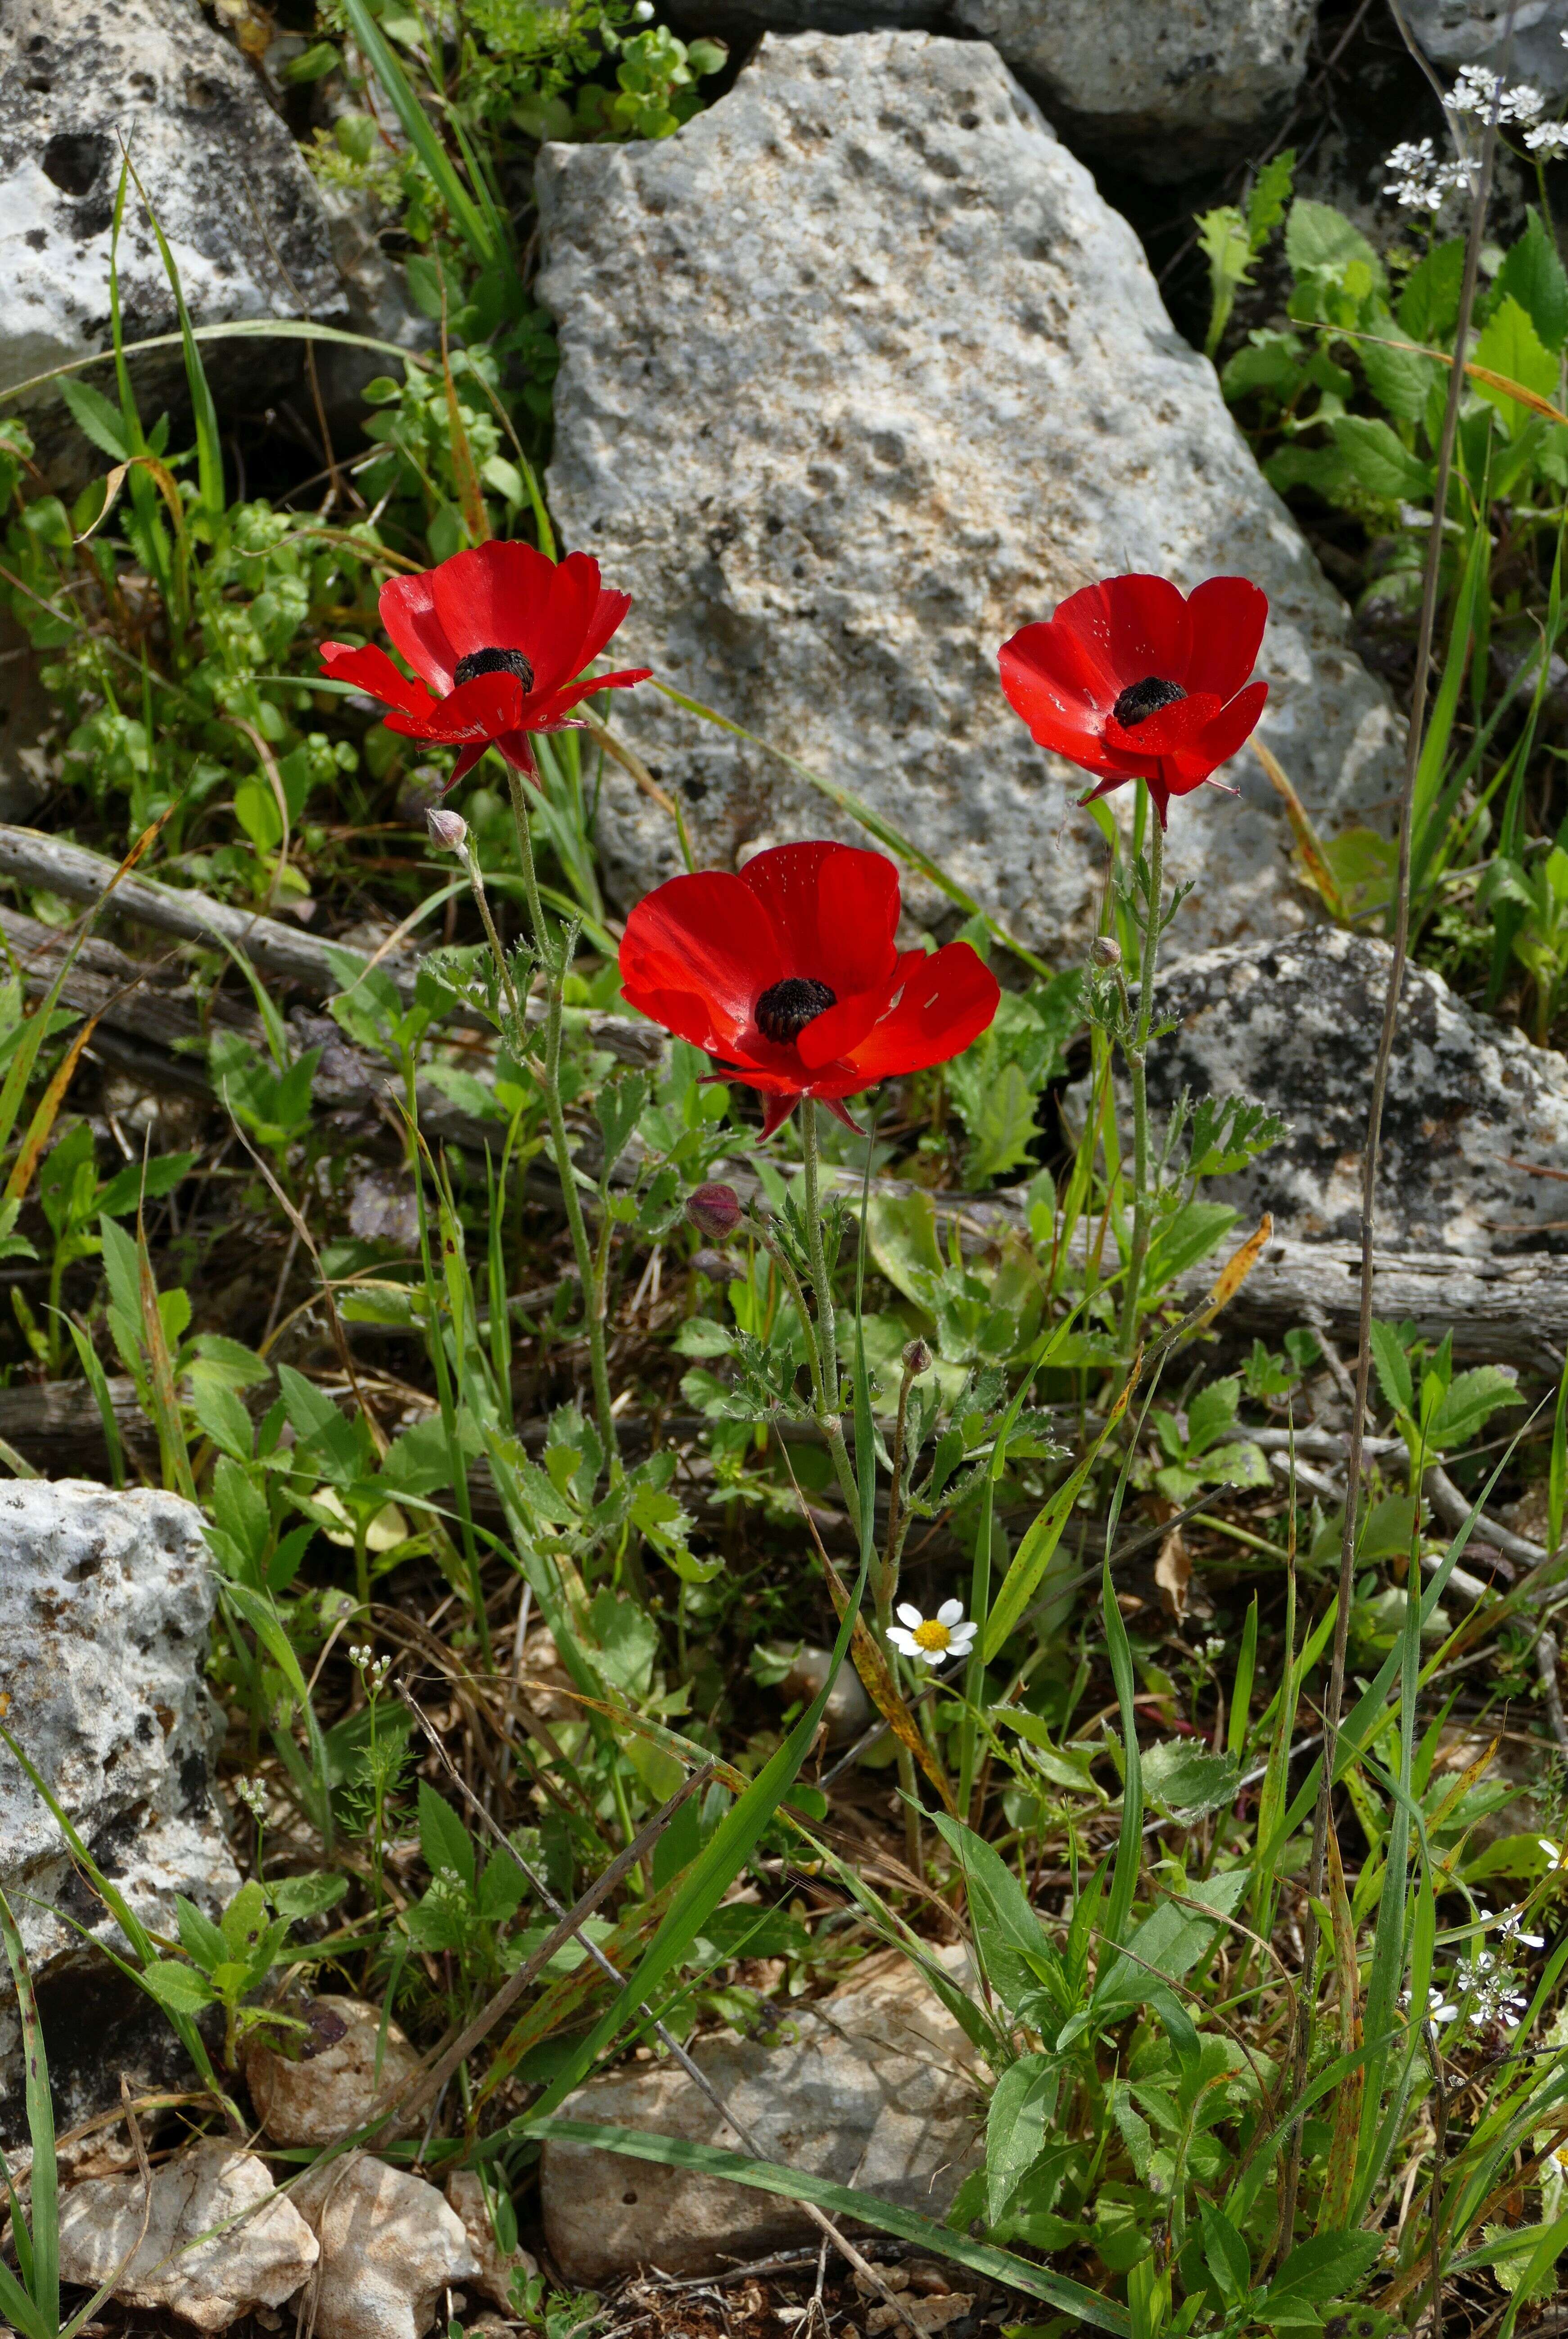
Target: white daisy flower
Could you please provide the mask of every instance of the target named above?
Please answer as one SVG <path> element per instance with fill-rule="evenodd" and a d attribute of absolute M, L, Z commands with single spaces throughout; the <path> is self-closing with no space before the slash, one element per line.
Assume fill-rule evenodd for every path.
<path fill-rule="evenodd" d="M 917 1606 L 908 1603 L 901 1604 L 896 1612 L 900 1623 L 889 1628 L 889 1637 L 895 1649 L 913 1662 L 935 1668 L 951 1656 L 962 1657 L 969 1655 L 978 1630 L 974 1623 L 964 1619 L 962 1603 L 955 1598 L 943 1603 L 933 1618 L 925 1619 Z"/>

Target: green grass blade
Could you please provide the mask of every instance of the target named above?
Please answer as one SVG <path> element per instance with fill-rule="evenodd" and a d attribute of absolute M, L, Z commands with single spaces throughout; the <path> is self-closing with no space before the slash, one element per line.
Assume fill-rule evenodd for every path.
<path fill-rule="evenodd" d="M 494 221 L 484 214 L 465 188 L 441 139 L 419 100 L 399 61 L 363 0 L 342 0 L 355 42 L 380 84 L 412 148 L 429 173 L 470 252 L 481 266 L 498 257 L 505 245 Z"/>
<path fill-rule="evenodd" d="M 64 1319 L 85 1378 L 93 1392 L 102 1422 L 112 1483 L 117 1490 L 125 1485 L 124 1456 L 107 1377 L 88 1333 L 69 1316 Z"/>
<path fill-rule="evenodd" d="M 1141 1869 L 1143 1803 L 1132 1661 L 1126 1628 L 1117 1602 L 1108 1554 L 1102 1574 L 1102 1614 L 1124 1740 L 1124 1779 L 1121 1822 L 1103 1932 L 1106 1942 L 1119 1945 L 1125 1935 Z"/>
<path fill-rule="evenodd" d="M 18 1929 L 5 1894 L 0 1890 L 0 1930 L 17 1995 L 25 2064 L 25 2097 L 33 2156 L 30 2179 L 31 2299 L 38 2322 L 54 2337 L 59 2320 L 58 2206 L 54 2124 L 44 2046 L 31 1974 Z"/>
<path fill-rule="evenodd" d="M 160 257 L 174 299 L 195 430 L 200 498 L 210 528 L 215 536 L 221 528 L 226 509 L 220 426 L 211 388 L 194 338 L 176 262 L 133 163 L 127 154 L 125 166 L 134 182 L 159 250 Z"/>
<path fill-rule="evenodd" d="M 511 2133 L 547 2140 L 568 2142 L 730 2181 L 785 2198 L 810 2202 L 830 2215 L 877 2227 L 1096 2327 L 1125 2339 L 1131 2327 L 1126 2309 L 1076 2283 L 993 2245 L 980 2244 L 917 2213 L 801 2169 L 757 2161 L 718 2147 L 589 2122 L 552 2118 L 535 2112 L 515 2124 Z"/>

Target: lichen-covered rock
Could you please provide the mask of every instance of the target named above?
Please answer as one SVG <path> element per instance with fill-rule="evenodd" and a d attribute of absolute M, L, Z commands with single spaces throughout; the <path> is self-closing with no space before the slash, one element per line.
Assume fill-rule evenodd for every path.
<path fill-rule="evenodd" d="M 1278 1233 L 1301 1239 L 1354 1241 L 1359 1238 L 1362 1149 L 1391 954 L 1385 942 L 1321 927 L 1305 934 L 1206 954 L 1176 966 L 1158 982 L 1158 1010 L 1180 1022 L 1150 1055 L 1150 1096 L 1165 1109 L 1185 1085 L 1194 1096 L 1243 1094 L 1265 1104 L 1289 1123 L 1289 1137 L 1238 1177 L 1214 1181 L 1204 1192 L 1237 1204 L 1250 1219 L 1271 1210 Z M 1568 1162 L 1568 1062 L 1463 1002 L 1436 973 L 1412 966 L 1405 977 L 1383 1126 L 1376 1214 L 1379 1250 L 1452 1251 L 1471 1256 L 1568 1249 L 1554 1224 L 1568 1217 L 1560 1172 Z"/>
<path fill-rule="evenodd" d="M 443 2292 L 450 2285 L 475 2278 L 481 2270 L 461 2220 L 432 2185 L 361 2152 L 318 2164 L 294 2190 L 293 2201 L 318 2235 L 321 2250 L 305 2320 L 319 2339 L 419 2339 L 433 2324 Z"/>
<path fill-rule="evenodd" d="M 1283 112 L 1302 81 L 1317 0 L 953 0 L 956 20 L 990 39 L 1008 64 L 1034 87 L 1062 135 L 1155 181 L 1174 181 L 1211 162 L 1245 151 L 1262 123 Z"/>
<path fill-rule="evenodd" d="M 1090 577 L 1132 566 L 1165 571 L 1188 588 L 1213 572 L 1244 572 L 1271 597 L 1261 665 L 1272 686 L 1263 731 L 1325 831 L 1366 816 L 1397 790 L 1396 724 L 1389 701 L 1346 646 L 1346 615 L 1227 413 L 1211 369 L 1173 331 L 1138 242 L 986 44 L 898 32 L 766 40 L 729 94 L 669 140 L 632 147 L 547 145 L 538 173 L 545 262 L 538 290 L 561 326 L 550 498 L 567 534 L 636 597 L 616 651 L 745 726 L 888 817 L 1035 947 L 1065 960 L 1087 942 L 1103 883 L 1104 841 L 1076 799 L 1089 783 L 1038 751 L 1001 696 L 995 650 L 1007 636 Z M 754 845 L 816 834 L 865 842 L 857 825 L 777 759 L 644 690 L 616 717 L 683 804 L 700 861 L 723 865 Z M 1206 788 L 1171 823 L 1171 864 L 1197 887 L 1183 921 L 1197 946 L 1291 930 L 1309 914 L 1289 875 L 1289 832 L 1261 772 L 1245 753 L 1225 774 L 1243 800 Z M 599 832 L 612 888 L 626 902 L 682 866 L 669 815 L 606 765 Z M 923 919 L 953 916 L 950 903 L 912 880 L 906 893 Z"/>
<path fill-rule="evenodd" d="M 345 311 L 324 215 L 300 152 L 246 60 L 217 34 L 195 0 L 7 0 L 0 30 L 0 389 L 110 344 L 109 270 L 113 217 L 124 142 L 172 250 L 188 306 L 197 323 L 304 314 L 340 320 Z M 118 253 L 121 296 L 129 340 L 178 331 L 174 301 L 142 201 L 131 188 Z M 205 360 L 219 386 L 242 384 L 252 398 L 295 370 L 299 347 L 257 338 L 207 348 Z M 133 361 L 149 422 L 183 378 L 179 349 Z M 67 466 L 84 452 L 52 390 L 38 427 L 42 449 Z"/>
<path fill-rule="evenodd" d="M 720 2032 L 694 2042 L 692 2057 L 769 2158 L 940 2218 L 981 2152 L 980 2102 L 969 2039 L 943 2005 L 901 1956 L 856 1988 L 795 2012 L 772 2044 Z M 594 2285 L 652 2262 L 668 2275 L 703 2275 L 814 2238 L 816 2231 L 795 2201 L 681 2170 L 552 2140 L 544 2145 L 539 2181 L 546 2237 L 554 2263 L 567 2280 Z M 615 2072 L 589 2082 L 564 2103 L 561 2117 L 645 2130 L 735 2149 L 735 2138 L 710 2101 L 676 2065 Z M 961 1950 L 943 1954 L 956 1979 L 966 1966 Z"/>
<path fill-rule="evenodd" d="M 1453 69 L 1470 63 L 1507 73 L 1510 83 L 1528 82 L 1553 98 L 1568 90 L 1568 49 L 1563 42 L 1568 21 L 1563 0 L 1404 0 L 1415 39 L 1435 64 Z"/>
<path fill-rule="evenodd" d="M 5 1722 L 97 1862 L 146 1925 L 172 1933 L 176 1891 L 215 1912 L 240 1882 L 212 1801 L 211 1757 L 221 1721 L 202 1683 L 214 1601 L 211 1562 L 196 1506 L 161 1491 L 115 1492 L 83 1482 L 27 1481 L 0 1485 L 0 1647 L 4 1647 Z M 176 2051 L 167 2022 L 141 1993 L 86 1949 L 66 1917 L 126 1949 L 104 1909 L 77 1872 L 49 1809 L 10 1752 L 0 1748 L 0 1883 L 13 1907 L 37 1983 L 61 2127 L 119 2098 L 119 2073 L 173 2076 L 158 2059 Z M 25 2133 L 15 1996 L 7 1974 L 0 1989 L 0 2140 Z"/>
<path fill-rule="evenodd" d="M 130 2257 L 113 2295 L 126 2305 L 150 2312 L 164 2308 L 204 2333 L 218 2333 L 258 2307 L 275 2308 L 300 2288 L 318 2259 L 318 2243 L 308 2224 L 275 2186 L 263 2160 L 223 2139 L 205 2139 L 154 2169 L 148 2205 L 141 2174 L 90 2179 L 64 2195 L 59 2217 L 60 2275 L 64 2281 L 95 2289 Z"/>
<path fill-rule="evenodd" d="M 301 2009 L 309 2029 L 304 2042 L 291 2056 L 278 2052 L 260 2031 L 253 2033 L 247 2048 L 243 2070 L 256 2115 L 271 2141 L 281 2145 L 326 2146 L 361 2127 L 391 2101 L 419 2068 L 419 2058 L 398 2024 L 388 2022 L 383 2038 L 381 2009 L 350 1996 L 322 1994 Z M 406 2125 L 394 2119 L 387 2127 L 387 2136 L 407 2133 Z"/>

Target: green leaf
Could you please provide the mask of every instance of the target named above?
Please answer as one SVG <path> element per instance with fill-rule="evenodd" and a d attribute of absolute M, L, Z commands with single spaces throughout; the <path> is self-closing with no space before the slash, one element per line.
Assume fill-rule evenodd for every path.
<path fill-rule="evenodd" d="M 172 2013 L 191 2017 L 198 2014 L 214 2001 L 214 1993 L 205 1976 L 182 1960 L 165 1958 L 154 1959 L 143 1969 L 142 1979 L 145 1985 Z"/>
<path fill-rule="evenodd" d="M 128 462 L 132 450 L 125 445 L 123 419 L 118 410 L 96 388 L 64 375 L 58 381 L 59 392 L 81 431 L 99 449 L 117 462 Z"/>
<path fill-rule="evenodd" d="M 940 1811 L 932 1814 L 933 1822 L 961 1863 L 977 1952 L 989 1982 L 1004 2005 L 1014 2013 L 1040 1993 L 1033 1960 L 1055 1959 L 1056 1953 L 1018 1878 L 991 1846 L 958 1819 Z"/>
<path fill-rule="evenodd" d="M 1376 398 L 1389 412 L 1410 423 L 1423 420 L 1438 373 L 1437 362 L 1406 349 L 1388 345 L 1384 340 L 1373 336 L 1356 345 L 1368 383 Z M 1401 340 L 1409 338 L 1400 331 Z"/>
<path fill-rule="evenodd" d="M 1533 206 L 1528 209 L 1526 232 L 1507 252 L 1494 281 L 1495 293 L 1516 301 L 1529 317 L 1541 343 L 1549 350 L 1560 352 L 1568 338 L 1568 279 L 1553 236 L 1545 228 L 1539 212 Z"/>
<path fill-rule="evenodd" d="M 271 1904 L 279 1917 L 295 1924 L 325 1912 L 343 1899 L 348 1888 L 348 1878 L 340 1873 L 315 1871 L 279 1880 L 267 1888 Z"/>
<path fill-rule="evenodd" d="M 112 1216 L 126 1215 L 135 1210 L 143 1194 L 147 1199 L 160 1199 L 176 1189 L 187 1178 L 198 1157 L 193 1153 L 182 1153 L 153 1159 L 145 1163 L 128 1162 L 104 1185 L 97 1196 L 96 1206 L 100 1212 Z"/>
<path fill-rule="evenodd" d="M 1351 2292 L 1374 2263 L 1383 2248 L 1383 2236 L 1377 2233 L 1336 2231 L 1315 2236 L 1293 2248 L 1267 2288 L 1266 2298 L 1270 2304 L 1293 2297 L 1309 2302 L 1321 2302 L 1341 2298 Z"/>
<path fill-rule="evenodd" d="M 1428 345 L 1447 343 L 1456 326 L 1464 273 L 1464 246 L 1463 239 L 1454 239 L 1434 247 L 1407 276 L 1396 314 L 1400 329 L 1410 340 Z"/>
<path fill-rule="evenodd" d="M 1375 1319 L 1370 1331 L 1374 1366 L 1386 1400 L 1395 1410 L 1408 1416 L 1414 1415 L 1414 1389 L 1409 1361 L 1396 1327 Z"/>
<path fill-rule="evenodd" d="M 229 1955 L 229 1947 L 222 1931 L 185 1895 L 176 1895 L 177 1925 L 182 1944 L 193 1963 L 208 1974 Z"/>
<path fill-rule="evenodd" d="M 1240 1767 L 1232 1754 L 1213 1752 L 1196 1741 L 1174 1740 L 1143 1751 L 1143 1781 L 1146 1797 L 1169 1813 L 1188 1821 L 1235 1802 Z"/>
<path fill-rule="evenodd" d="M 1204 2257 L 1218 2291 L 1228 2304 L 1235 2305 L 1244 2298 L 1251 2286 L 1250 2257 L 1244 2240 L 1224 2213 L 1209 2201 L 1199 2199 Z"/>
<path fill-rule="evenodd" d="M 1373 417 L 1350 415 L 1336 417 L 1330 424 L 1336 451 L 1344 461 L 1348 478 L 1368 495 L 1382 502 L 1428 498 L 1432 490 L 1432 467 L 1405 447 L 1389 424 Z"/>
<path fill-rule="evenodd" d="M 1381 291 L 1386 282 L 1382 263 L 1373 246 L 1347 217 L 1331 205 L 1299 198 L 1291 204 L 1286 229 L 1286 253 L 1292 271 L 1297 276 L 1319 270 L 1341 277 L 1348 264 L 1358 261 L 1366 268 L 1374 289 Z"/>
<path fill-rule="evenodd" d="M 1437 1451 L 1446 1452 L 1470 1442 L 1497 1408 L 1524 1402 L 1513 1376 L 1499 1367 L 1486 1366 L 1465 1370 L 1455 1377 L 1428 1427 L 1429 1441 Z"/>
<path fill-rule="evenodd" d="M 240 1396 L 222 1382 L 214 1382 L 197 1370 L 191 1373 L 190 1409 L 201 1429 L 222 1454 L 242 1464 L 251 1460 L 255 1436 L 251 1417 Z"/>
<path fill-rule="evenodd" d="M 1559 360 L 1543 342 L 1528 312 L 1512 294 L 1501 299 L 1471 350 L 1471 361 L 1555 402 L 1559 386 Z M 1531 410 L 1492 384 L 1473 379 L 1474 394 L 1494 406 L 1514 436 L 1529 419 Z"/>
<path fill-rule="evenodd" d="M 422 1779 L 419 1790 L 419 1825 L 421 1852 L 432 1876 L 439 1876 L 445 1870 L 454 1870 L 472 1893 L 476 1874 L 474 1846 L 464 1825 L 455 1811 Z"/>
<path fill-rule="evenodd" d="M 1001 2074 L 992 2096 L 987 2120 L 985 2159 L 988 2225 L 997 2226 L 1020 2183 L 1038 2163 L 1054 2119 L 1060 2089 L 1061 2063 L 1055 2056 L 1036 2053 L 1022 2056 Z"/>

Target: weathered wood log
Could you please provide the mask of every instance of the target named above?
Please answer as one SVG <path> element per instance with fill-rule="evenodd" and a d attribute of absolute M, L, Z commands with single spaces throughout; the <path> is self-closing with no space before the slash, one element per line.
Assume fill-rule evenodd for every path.
<path fill-rule="evenodd" d="M 134 874 L 120 881 L 110 905 L 113 914 L 190 941 L 231 945 L 263 971 L 296 982 L 314 997 L 326 997 L 341 987 L 330 964 L 328 942 L 296 926 L 215 900 L 193 888 L 175 888 Z M 100 854 L 35 830 L 0 824 L 0 876 L 49 889 L 68 899 L 91 903 L 103 900 L 115 874 L 115 864 Z M 632 1017 L 568 1010 L 569 1019 L 587 1027 L 595 1042 L 630 1063 L 647 1064 L 656 1061 L 665 1041 L 656 1027 Z M 405 949 L 382 960 L 382 968 L 406 996 L 411 993 L 418 977 L 419 952 Z M 544 1003 L 532 998 L 526 1007 L 530 1022 L 543 1024 Z"/>

